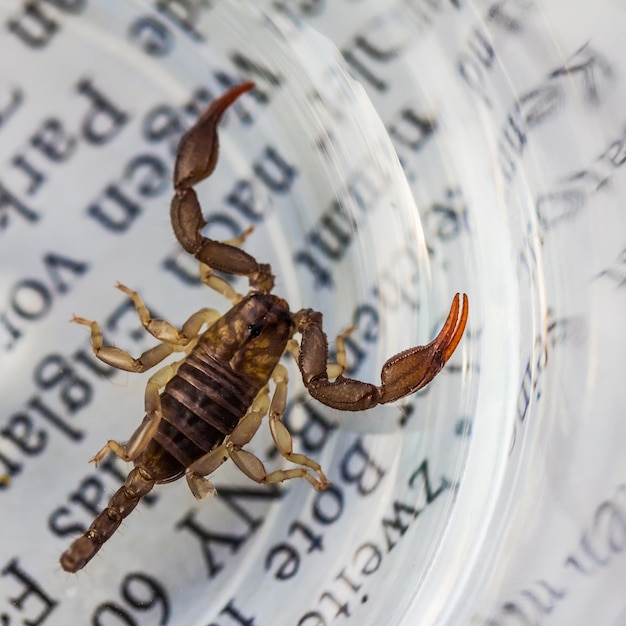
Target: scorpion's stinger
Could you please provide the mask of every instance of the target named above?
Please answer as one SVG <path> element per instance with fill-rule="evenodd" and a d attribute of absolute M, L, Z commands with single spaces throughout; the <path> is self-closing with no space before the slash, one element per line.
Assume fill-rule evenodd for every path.
<path fill-rule="evenodd" d="M 235 275 L 247 276 L 251 287 L 263 293 L 269 293 L 273 287 L 274 281 L 270 266 L 266 264 L 259 264 L 251 255 L 231 244 L 217 241 L 204 237 L 201 232 L 206 224 L 196 193 L 192 187 L 213 173 L 218 157 L 219 148 L 217 125 L 226 109 L 241 95 L 254 87 L 254 83 L 248 82 L 232 88 L 212 103 L 196 124 L 185 133 L 181 139 L 178 150 L 174 173 L 175 194 L 172 200 L 170 214 L 173 229 L 176 237 L 183 248 L 212 269 Z"/>
<path fill-rule="evenodd" d="M 174 171 L 174 189 L 178 191 L 192 187 L 212 174 L 218 159 L 219 145 L 217 130 L 217 126 L 224 113 L 240 95 L 254 88 L 255 84 L 251 82 L 245 82 L 230 89 L 211 103 L 195 124 L 183 135 L 179 143 Z"/>

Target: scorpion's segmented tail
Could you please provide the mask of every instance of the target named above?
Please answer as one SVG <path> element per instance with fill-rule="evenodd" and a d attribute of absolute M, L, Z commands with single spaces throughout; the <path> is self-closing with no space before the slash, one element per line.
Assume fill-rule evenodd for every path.
<path fill-rule="evenodd" d="M 98 515 L 85 533 L 75 540 L 71 545 L 62 555 L 60 559 L 61 566 L 65 571 L 73 573 L 81 569 L 90 561 L 100 548 L 115 532 L 124 518 L 132 512 L 141 498 L 147 494 L 153 487 L 155 482 L 145 468 L 137 467 L 130 472 L 124 484 L 112 497 L 107 508 Z"/>

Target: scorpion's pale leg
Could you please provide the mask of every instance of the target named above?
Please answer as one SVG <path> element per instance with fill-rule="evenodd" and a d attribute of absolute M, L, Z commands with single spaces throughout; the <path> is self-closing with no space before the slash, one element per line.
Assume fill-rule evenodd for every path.
<path fill-rule="evenodd" d="M 116 347 L 102 347 L 102 334 L 98 324 L 78 317 L 72 321 L 91 325 L 92 330 L 92 346 L 96 355 L 102 360 L 121 369 L 136 372 L 145 371 L 176 351 L 184 351 L 186 355 L 192 350 L 196 343 L 198 333 L 204 324 L 210 324 L 222 315 L 217 311 L 210 309 L 202 309 L 191 316 L 183 325 L 182 334 L 188 338 L 185 344 L 172 344 L 164 342 L 145 352 L 137 359 Z M 173 377 L 185 358 L 160 369 L 147 380 L 145 395 L 145 407 L 146 415 L 125 446 L 114 440 L 109 440 L 91 460 L 97 467 L 110 451 L 127 462 L 137 458 L 149 443 L 158 428 L 162 415 L 160 391 Z"/>
<path fill-rule="evenodd" d="M 145 398 L 145 407 L 146 415 L 143 421 L 130 438 L 126 445 L 110 439 L 103 447 L 91 460 L 97 467 L 110 451 L 126 462 L 133 461 L 142 453 L 153 437 L 157 430 L 162 417 L 162 411 L 160 395 L 160 390 L 173 378 L 184 359 L 183 359 L 160 369 L 149 378 L 146 385 Z"/>
<path fill-rule="evenodd" d="M 139 293 L 118 282 L 115 287 L 129 296 L 133 302 L 139 319 L 144 327 L 149 333 L 162 342 L 176 346 L 185 346 L 196 336 L 204 323 L 210 324 L 220 317 L 220 313 L 212 309 L 204 308 L 192 315 L 185 323 L 180 331 L 171 323 L 161 319 L 155 319 L 151 318 L 150 314 Z"/>
<path fill-rule="evenodd" d="M 264 484 L 277 483 L 296 478 L 305 478 L 316 490 L 324 490 L 331 484 L 324 477 L 324 481 L 319 481 L 313 477 L 305 467 L 301 467 L 284 470 L 276 470 L 268 473 L 260 459 L 251 453 L 247 451 L 235 446 L 229 442 L 226 447 L 233 446 L 229 451 L 230 457 L 240 470 L 247 476 L 255 482 Z M 320 475 L 323 475 L 320 469 Z"/>
<path fill-rule="evenodd" d="M 174 330 L 177 335 L 185 338 L 185 342 L 177 341 L 171 342 L 158 336 L 144 324 L 149 332 L 162 341 L 162 343 L 145 351 L 137 358 L 132 357 L 128 352 L 113 346 L 103 346 L 103 337 L 100 325 L 96 322 L 81 317 L 73 316 L 70 321 L 76 323 L 90 327 L 91 333 L 91 343 L 94 354 L 102 361 L 121 370 L 137 373 L 142 373 L 150 369 L 162 361 L 175 351 L 188 350 L 189 346 L 196 338 L 201 328 L 205 324 L 209 325 L 218 319 L 221 315 L 218 311 L 204 308 L 193 314 L 183 325 L 181 332 L 167 322 L 163 322 Z M 137 294 L 141 306 L 145 306 Z M 163 320 L 151 320 L 156 323 Z"/>
<path fill-rule="evenodd" d="M 214 495 L 216 491 L 212 483 L 205 477 L 211 474 L 229 458 L 233 447 L 239 447 L 248 443 L 254 436 L 260 427 L 263 417 L 267 414 L 270 404 L 269 391 L 267 385 L 259 392 L 248 412 L 235 428 L 228 438 L 228 441 L 206 454 L 187 468 L 186 477 L 190 490 L 197 499 L 202 499 L 209 495 Z"/>
<path fill-rule="evenodd" d="M 301 476 L 305 478 L 317 489 L 326 489 L 330 484 L 320 466 L 317 462 L 302 454 L 293 452 L 293 441 L 290 433 L 281 420 L 286 406 L 288 381 L 287 369 L 282 364 L 278 364 L 274 370 L 272 378 L 276 386 L 269 411 L 269 424 L 272 437 L 279 452 L 286 460 L 303 467 L 292 470 L 279 470 L 265 476 L 263 482 L 279 482 L 287 478 L 282 476 L 287 472 L 291 472 L 293 476 Z M 319 475 L 319 480 L 316 479 L 303 468 L 309 468 Z"/>
<path fill-rule="evenodd" d="M 187 336 L 191 342 L 198 336 L 203 325 L 210 326 L 223 315 L 215 309 L 203 308 L 190 316 L 186 322 L 182 325 L 181 334 Z M 185 352 L 189 352 L 189 343 L 185 348 Z"/>
<path fill-rule="evenodd" d="M 91 331 L 91 343 L 92 349 L 97 358 L 107 364 L 122 370 L 137 373 L 142 373 L 155 366 L 175 351 L 176 347 L 171 344 L 163 343 L 147 350 L 141 354 L 139 358 L 135 358 L 122 349 L 112 346 L 103 346 L 103 337 L 101 329 L 98 323 L 81 317 L 73 316 L 70 321 L 79 324 L 84 325 L 89 327 Z"/>
<path fill-rule="evenodd" d="M 328 378 L 335 378 L 338 376 L 342 375 L 347 368 L 347 355 L 345 345 L 345 339 L 355 330 L 355 326 L 351 326 L 336 337 L 336 363 L 327 363 L 327 374 Z"/>
<path fill-rule="evenodd" d="M 222 240 L 222 243 L 232 246 L 236 247 L 240 247 L 248 238 L 254 230 L 254 226 L 252 225 L 246 229 L 238 236 L 234 238 L 227 240 Z"/>
<path fill-rule="evenodd" d="M 292 338 L 288 340 L 286 347 L 284 351 L 290 353 L 296 362 L 297 364 L 299 357 L 300 347 L 298 341 Z"/>
<path fill-rule="evenodd" d="M 242 448 L 254 437 L 260 426 L 263 418 L 270 408 L 269 395 L 266 387 L 257 397 L 250 410 L 229 436 L 227 441 L 194 463 L 187 469 L 186 476 L 190 488 L 195 497 L 199 499 L 215 493 L 215 489 L 211 482 L 203 477 L 210 474 L 230 458 L 246 476 L 258 483 L 276 483 L 295 478 L 304 478 L 317 489 L 325 489 L 329 484 L 319 465 L 305 456 L 291 453 L 287 456 L 283 453 L 285 449 L 286 433 L 289 441 L 287 445 L 291 448 L 291 437 L 284 425 L 278 422 L 284 431 L 280 436 L 282 448 L 281 455 L 301 465 L 307 466 L 284 470 L 278 470 L 268 473 L 260 459 Z M 271 407 L 282 407 L 283 412 L 286 399 L 286 369 L 279 364 L 279 372 L 272 375 L 277 387 L 271 402 Z M 305 467 L 313 469 L 319 473 L 321 480 L 315 479 Z"/>
<path fill-rule="evenodd" d="M 210 288 L 220 294 L 227 299 L 234 305 L 241 301 L 243 299 L 243 295 L 239 294 L 226 280 L 214 274 L 213 270 L 207 265 L 201 262 L 199 269 L 201 281 Z"/>

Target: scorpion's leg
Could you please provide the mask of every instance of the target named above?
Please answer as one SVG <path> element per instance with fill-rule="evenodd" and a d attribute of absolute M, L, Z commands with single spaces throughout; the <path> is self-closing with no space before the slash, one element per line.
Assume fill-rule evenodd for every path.
<path fill-rule="evenodd" d="M 307 472 L 301 476 L 305 478 L 317 489 L 325 489 L 330 484 L 320 466 L 317 462 L 302 454 L 293 452 L 293 443 L 291 435 L 286 427 L 282 422 L 282 417 L 286 407 L 288 378 L 287 370 L 282 364 L 278 364 L 272 374 L 272 378 L 276 386 L 269 410 L 269 424 L 272 437 L 279 452 L 286 460 L 304 467 L 298 469 Z M 279 482 L 286 479 L 281 476 L 286 472 L 279 470 L 266 475 L 261 482 Z M 253 479 L 257 480 L 256 476 L 261 476 L 259 467 L 253 462 L 247 469 L 255 473 Z M 304 468 L 309 468 L 318 474 L 320 480 L 315 480 Z M 293 476 L 299 476 L 299 472 Z"/>
<path fill-rule="evenodd" d="M 270 404 L 267 387 L 258 395 L 250 410 L 229 436 L 226 442 L 204 456 L 187 469 L 186 476 L 191 491 L 198 499 L 216 493 L 212 483 L 203 477 L 212 473 L 230 457 L 237 466 L 246 476 L 259 483 L 275 483 L 296 478 L 305 478 L 315 489 L 325 489 L 330 484 L 320 467 L 316 462 L 303 455 L 293 453 L 291 436 L 280 420 L 284 411 L 286 398 L 287 373 L 285 367 L 279 364 L 272 375 L 276 388 Z M 251 453 L 242 448 L 252 440 L 260 426 L 264 416 L 270 408 L 270 427 L 276 446 L 283 457 L 302 466 L 296 468 L 267 472 L 261 460 Z M 318 473 L 319 481 L 308 471 L 307 467 Z"/>
<path fill-rule="evenodd" d="M 195 346 L 197 335 L 204 324 L 210 325 L 222 315 L 218 311 L 210 309 L 202 309 L 191 316 L 183 325 L 181 333 L 169 323 L 162 320 L 152 320 L 140 296 L 135 292 L 118 283 L 118 288 L 131 296 L 143 325 L 148 331 L 163 342 L 143 353 L 136 359 L 126 352 L 116 347 L 102 345 L 103 338 L 99 323 L 74 316 L 71 321 L 91 327 L 92 350 L 100 360 L 119 369 L 139 373 L 145 372 L 174 352 L 183 350 L 187 353 Z M 125 446 L 114 440 L 109 440 L 105 445 L 91 460 L 97 466 L 110 451 L 126 461 L 132 461 L 141 453 L 152 438 L 157 429 L 162 416 L 160 396 L 159 392 L 175 374 L 182 360 L 160 369 L 148 379 L 145 395 L 145 418 Z"/>
<path fill-rule="evenodd" d="M 228 443 L 234 441 L 237 446 L 242 446 L 249 442 L 256 433 L 270 405 L 269 391 L 267 385 L 259 392 L 248 412 L 231 433 L 226 443 L 222 444 L 206 454 L 187 468 L 186 477 L 190 490 L 197 499 L 201 499 L 209 495 L 214 495 L 216 491 L 212 483 L 205 477 L 211 474 L 229 458 L 230 454 Z"/>
<path fill-rule="evenodd" d="M 326 489 L 330 484 L 318 463 L 302 454 L 293 453 L 293 443 L 290 433 L 281 421 L 286 404 L 287 390 L 287 369 L 279 363 L 271 376 L 276 386 L 269 409 L 270 417 L 270 430 L 278 451 L 286 459 L 301 466 L 296 468 L 267 472 L 261 460 L 251 453 L 242 448 L 254 435 L 260 424 L 249 425 L 245 424 L 241 430 L 235 429 L 225 444 L 231 458 L 241 471 L 254 481 L 260 483 L 276 483 L 295 478 L 304 478 L 316 489 L 321 490 Z M 318 474 L 319 479 L 314 477 L 307 468 L 311 469 Z"/>
<path fill-rule="evenodd" d="M 97 466 L 111 451 L 126 462 L 135 460 L 144 450 L 155 434 L 162 418 L 162 411 L 160 395 L 160 391 L 176 373 L 184 359 L 177 362 L 170 364 L 160 369 L 149 378 L 146 385 L 145 398 L 145 408 L 146 414 L 142 422 L 130 438 L 126 445 L 110 439 L 91 460 Z"/>
<path fill-rule="evenodd" d="M 202 263 L 212 269 L 235 275 L 247 276 L 252 289 L 267 293 L 273 288 L 274 280 L 270 266 L 266 264 L 259 264 L 252 256 L 228 242 L 220 242 L 204 237 L 201 232 L 206 224 L 195 192 L 192 187 L 199 182 L 211 175 L 217 162 L 219 148 L 217 125 L 226 109 L 242 94 L 254 87 L 254 83 L 244 83 L 229 90 L 211 104 L 195 125 L 184 134 L 179 143 L 174 173 L 174 183 L 175 193 L 171 205 L 171 220 L 175 235 L 182 247 L 197 258 Z"/>
<path fill-rule="evenodd" d="M 172 324 L 164 319 L 152 319 L 148 310 L 140 295 L 135 291 L 118 282 L 115 287 L 129 296 L 133 302 L 139 319 L 144 327 L 149 333 L 162 342 L 176 346 L 185 346 L 197 336 L 202 326 L 212 324 L 222 315 L 214 309 L 204 308 L 191 315 L 183 325 L 180 331 Z"/>
<path fill-rule="evenodd" d="M 152 319 L 143 301 L 138 293 L 117 282 L 116 287 L 131 297 L 135 306 L 139 319 L 148 332 L 163 343 L 144 351 L 137 359 L 121 349 L 113 346 L 104 346 L 102 330 L 98 323 L 81 317 L 73 316 L 69 321 L 90 327 L 91 333 L 91 343 L 94 354 L 105 363 L 122 370 L 137 373 L 142 373 L 152 368 L 174 352 L 184 349 L 196 338 L 203 325 L 210 325 L 222 315 L 217 311 L 212 309 L 204 308 L 190 316 L 188 320 L 183 324 L 181 331 L 167 321 L 158 319 Z"/>
<path fill-rule="evenodd" d="M 381 403 L 393 402 L 420 389 L 430 382 L 441 370 L 456 348 L 464 332 L 469 311 L 467 296 L 463 295 L 462 308 L 460 294 L 456 294 L 447 319 L 437 337 L 429 345 L 415 347 L 393 356 L 384 364 L 381 374 L 382 383 L 379 387 L 339 375 L 334 381 L 330 381 L 327 372 L 328 344 L 322 328 L 322 317 L 320 313 L 310 310 L 302 310 L 294 315 L 294 320 L 302 338 L 299 361 L 304 383 L 312 397 L 333 408 L 352 411 L 365 410 Z"/>
<path fill-rule="evenodd" d="M 121 370 L 138 373 L 144 372 L 158 364 L 168 356 L 174 352 L 176 347 L 172 344 L 162 343 L 149 349 L 144 352 L 137 358 L 133 357 L 125 351 L 119 348 L 112 346 L 103 346 L 103 336 L 100 326 L 97 322 L 73 315 L 70 321 L 79 324 L 84 325 L 89 327 L 91 331 L 91 342 L 92 350 L 98 359 L 109 365 Z"/>

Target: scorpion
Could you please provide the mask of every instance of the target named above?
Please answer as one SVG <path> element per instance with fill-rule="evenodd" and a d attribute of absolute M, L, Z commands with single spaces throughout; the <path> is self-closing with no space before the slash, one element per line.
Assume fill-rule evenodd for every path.
<path fill-rule="evenodd" d="M 232 307 L 224 314 L 206 307 L 192 314 L 180 329 L 163 319 L 153 319 L 139 294 L 119 283 L 115 286 L 131 298 L 142 326 L 160 342 L 136 358 L 119 348 L 104 345 L 100 324 L 74 315 L 71 321 L 89 327 L 92 350 L 98 359 L 118 369 L 137 373 L 146 372 L 177 351 L 185 357 L 156 371 L 146 382 L 144 419 L 125 445 L 110 439 L 91 460 L 96 466 L 111 452 L 134 465 L 122 486 L 113 494 L 108 505 L 62 555 L 59 562 L 66 572 L 76 572 L 85 566 L 155 484 L 169 483 L 184 476 L 197 500 L 217 492 L 208 477 L 230 458 L 245 475 L 258 483 L 276 483 L 302 477 L 319 491 L 331 485 L 318 462 L 294 451 L 292 437 L 281 419 L 286 408 L 288 376 L 286 367 L 280 361 L 285 352 L 294 355 L 308 393 L 324 405 L 343 411 L 364 411 L 380 403 L 392 403 L 424 387 L 441 371 L 461 340 L 468 317 L 468 297 L 457 293 L 442 329 L 431 343 L 406 350 L 388 359 L 382 368 L 380 387 L 342 375 L 347 368 L 345 341 L 352 328 L 337 336 L 335 362 L 329 362 L 328 341 L 322 325 L 322 314 L 309 308 L 292 313 L 286 300 L 272 293 L 274 278 L 270 265 L 261 263 L 240 248 L 252 228 L 233 240 L 215 241 L 201 234 L 206 223 L 194 187 L 212 174 L 217 164 L 219 147 L 217 129 L 220 119 L 237 98 L 256 86 L 251 81 L 232 87 L 210 104 L 194 125 L 181 138 L 177 149 L 173 177 L 174 194 L 170 211 L 174 233 L 182 248 L 198 260 L 201 282 L 230 300 Z M 245 449 L 268 414 L 271 437 L 280 455 L 296 467 L 268 472 L 260 459 Z M 215 271 L 248 278 L 249 293 L 241 295 Z"/>

